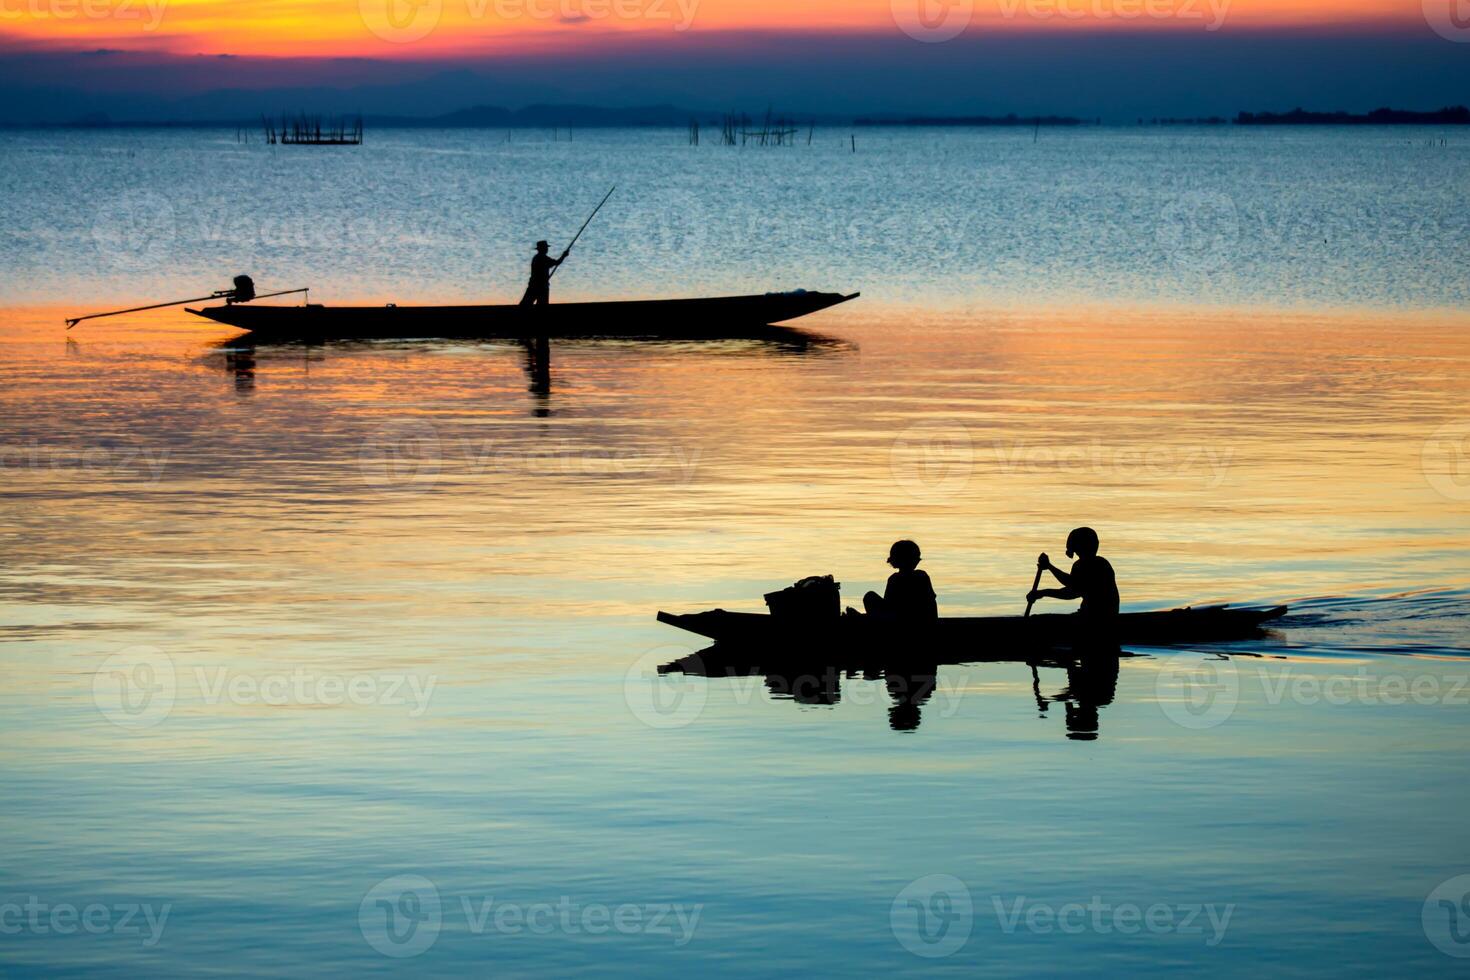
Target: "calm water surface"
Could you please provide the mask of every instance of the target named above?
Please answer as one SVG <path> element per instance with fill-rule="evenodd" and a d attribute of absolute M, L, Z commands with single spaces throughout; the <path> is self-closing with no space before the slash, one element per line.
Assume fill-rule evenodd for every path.
<path fill-rule="evenodd" d="M 389 344 L 237 351 L 211 326 L 174 311 L 82 326 L 65 342 L 59 303 L 219 280 L 221 263 L 165 241 L 185 273 L 153 275 L 20 262 L 0 324 L 0 781 L 0 963 L 14 975 L 593 974 L 1056 974 L 1461 974 L 1453 919 L 1470 864 L 1463 826 L 1470 667 L 1470 338 L 1435 254 L 1421 255 L 1426 294 L 1398 296 L 1407 279 L 1358 258 L 1293 294 L 1310 306 L 1322 282 L 1351 285 L 1353 303 L 1404 309 L 1329 313 L 1013 304 L 1006 312 L 897 301 L 923 284 L 886 261 L 833 251 L 831 284 L 880 294 L 821 315 L 785 343 L 555 344 L 546 386 L 515 344 Z M 894 678 L 845 677 L 825 692 L 657 674 L 699 644 L 653 619 L 656 610 L 760 609 L 760 595 L 808 574 L 836 574 L 848 602 L 882 583 L 888 543 L 915 537 L 947 614 L 1017 613 L 1036 559 L 1079 522 L 1098 527 L 1131 609 L 1225 600 L 1293 603 L 1279 634 L 1219 651 L 1133 649 L 1113 678 L 1008 663 L 946 666 L 918 712 L 895 713 Z M 742 258 L 705 258 L 694 285 L 750 286 Z M 286 283 L 318 258 L 277 248 Z M 452 296 L 453 265 L 428 274 L 421 291 Z M 609 278 L 609 293 L 657 291 L 655 283 Z M 95 931 L 50 913 L 94 907 Z M 1245 301 L 1219 278 L 1206 300 Z"/>
<path fill-rule="evenodd" d="M 1 249 L 6 257 L 0 304 L 196 296 L 249 271 L 262 289 L 312 286 L 318 302 L 373 298 L 428 301 L 519 297 L 533 241 L 566 242 L 610 185 L 619 188 L 556 283 L 562 298 L 694 295 L 799 288 L 853 291 L 887 302 L 974 306 L 1165 301 L 1240 307 L 1465 309 L 1470 303 L 1462 256 L 1470 233 L 1470 137 L 1458 128 L 1101 128 L 1033 133 L 1019 130 L 861 130 L 853 154 L 846 131 L 816 130 L 811 146 L 776 148 L 689 147 L 683 130 L 586 131 L 553 143 L 549 133 L 521 131 L 381 131 L 347 150 L 238 144 L 235 133 L 216 131 L 0 131 Z"/>

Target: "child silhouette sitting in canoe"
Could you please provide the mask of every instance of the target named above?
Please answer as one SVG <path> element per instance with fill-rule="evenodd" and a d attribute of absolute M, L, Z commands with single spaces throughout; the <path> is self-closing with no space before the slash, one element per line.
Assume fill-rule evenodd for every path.
<path fill-rule="evenodd" d="M 1066 552 L 1069 559 L 1075 553 L 1079 556 L 1069 572 L 1064 572 L 1051 563 L 1047 554 L 1043 553 L 1038 558 L 1038 572 L 1050 571 L 1062 585 L 1061 589 L 1036 589 L 1028 594 L 1028 603 L 1043 597 L 1062 599 L 1082 599 L 1079 615 L 1101 621 L 1112 621 L 1119 613 L 1119 596 L 1113 568 L 1107 560 L 1098 555 L 1099 541 L 1097 533 L 1091 527 L 1079 527 L 1070 532 L 1066 542 Z"/>
<path fill-rule="evenodd" d="M 864 607 L 867 613 L 882 620 L 901 623 L 918 623 L 936 620 L 938 615 L 936 594 L 927 573 L 916 568 L 921 559 L 920 547 L 911 540 L 899 540 L 891 546 L 887 562 L 897 570 L 888 579 L 884 596 L 871 591 L 864 596 Z"/>

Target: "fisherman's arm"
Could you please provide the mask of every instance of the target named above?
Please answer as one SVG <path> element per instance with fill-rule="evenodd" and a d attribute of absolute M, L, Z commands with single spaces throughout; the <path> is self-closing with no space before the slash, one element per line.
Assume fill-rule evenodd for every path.
<path fill-rule="evenodd" d="M 1070 590 L 1074 590 L 1074 578 L 1072 574 L 1063 571 L 1051 563 L 1049 557 L 1045 552 L 1038 557 L 1038 567 L 1044 571 L 1050 571 L 1063 586 Z"/>

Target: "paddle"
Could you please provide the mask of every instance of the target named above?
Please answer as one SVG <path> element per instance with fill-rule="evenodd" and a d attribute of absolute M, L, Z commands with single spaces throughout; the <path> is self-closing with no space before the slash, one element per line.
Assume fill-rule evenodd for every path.
<path fill-rule="evenodd" d="M 1036 574 L 1033 583 L 1031 592 L 1035 592 L 1039 587 L 1040 582 L 1043 572 L 1043 568 L 1040 562 L 1038 561 Z M 1028 618 L 1031 613 L 1034 600 L 1028 598 L 1026 609 L 1023 618 Z"/>
<path fill-rule="evenodd" d="M 564 256 L 568 253 L 595 216 L 610 197 L 616 188 L 615 184 L 588 217 L 566 248 Z M 559 264 L 548 274 L 548 279 L 554 276 L 561 266 Z"/>

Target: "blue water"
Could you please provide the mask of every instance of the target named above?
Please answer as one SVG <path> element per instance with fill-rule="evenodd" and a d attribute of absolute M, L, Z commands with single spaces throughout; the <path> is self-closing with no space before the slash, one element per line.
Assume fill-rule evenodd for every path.
<path fill-rule="evenodd" d="M 593 298 L 806 288 L 864 292 L 877 300 L 982 307 L 1018 303 L 1130 302 L 1303 307 L 1465 308 L 1470 292 L 1460 261 L 1470 230 L 1462 203 L 1470 188 L 1470 137 L 1455 128 L 1182 129 L 1001 130 L 862 130 L 852 153 L 848 131 L 816 130 L 810 147 L 690 147 L 682 130 L 594 130 L 568 135 L 521 131 L 377 131 L 356 149 L 241 144 L 227 131 L 0 132 L 5 267 L 0 304 L 168 298 L 225 287 L 236 272 L 251 272 L 261 287 L 313 286 L 320 301 L 518 297 L 534 240 L 567 241 L 609 186 L 619 187 L 557 284 L 560 296 Z"/>
<path fill-rule="evenodd" d="M 1433 148 L 1409 131 L 1209 132 L 861 134 L 856 156 L 821 131 L 810 150 L 690 149 L 673 133 L 578 133 L 571 145 L 502 134 L 372 134 L 359 153 L 235 145 L 232 133 L 0 133 L 5 169 L 0 338 L 0 967 L 5 976 L 508 975 L 1277 975 L 1462 976 L 1470 866 L 1463 757 L 1470 726 L 1470 340 L 1463 313 L 1464 138 Z M 1017 614 L 1040 549 L 1058 558 L 1068 528 L 1096 526 L 1131 610 L 1225 601 L 1292 605 L 1272 636 L 1210 649 L 1132 649 L 1112 676 L 1016 663 L 945 664 L 929 697 L 901 705 L 909 678 L 845 676 L 817 688 L 658 673 L 701 644 L 654 619 L 657 610 L 761 609 L 760 595 L 808 574 L 836 574 L 848 603 L 883 582 L 888 544 L 914 537 L 947 615 Z M 613 181 L 621 188 L 556 287 L 564 297 L 817 286 L 863 289 L 864 299 L 811 318 L 808 344 L 555 344 L 544 386 L 516 344 L 396 343 L 241 351 L 219 327 L 174 310 L 62 328 L 64 313 L 217 287 L 247 269 L 262 287 L 315 283 L 324 298 L 511 296 L 530 240 L 567 234 Z M 1188 187 L 1225 195 L 1240 218 L 1233 236 L 1159 237 L 1163 210 Z M 139 237 L 108 237 L 121 199 L 145 201 Z M 333 221 L 344 213 L 380 223 L 349 239 Z M 1259 214 L 1284 216 L 1285 237 L 1260 237 Z"/>

